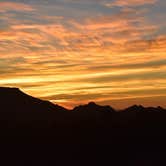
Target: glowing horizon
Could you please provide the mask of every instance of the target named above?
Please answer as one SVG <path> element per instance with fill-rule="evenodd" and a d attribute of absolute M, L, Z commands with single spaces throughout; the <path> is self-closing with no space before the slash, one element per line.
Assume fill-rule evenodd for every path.
<path fill-rule="evenodd" d="M 166 15 L 165 10 L 166 4 L 165 0 L 104 0 L 100 1 L 96 0 L 55 0 L 35 0 L 31 1 L 15 0 L 0 0 L 0 86 L 9 86 L 20 88 L 28 94 L 44 99 L 49 100 L 66 107 L 70 108 L 93 100 L 99 104 L 107 104 L 117 108 L 123 108 L 133 104 L 141 104 L 147 106 L 161 106 L 166 107 L 166 30 Z"/>

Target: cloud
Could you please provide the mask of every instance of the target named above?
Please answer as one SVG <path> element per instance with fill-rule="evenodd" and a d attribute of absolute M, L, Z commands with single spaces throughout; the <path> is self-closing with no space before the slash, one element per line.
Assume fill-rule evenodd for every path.
<path fill-rule="evenodd" d="M 162 25 L 158 24 L 154 21 L 150 21 L 149 5 L 144 6 L 137 10 L 133 7 L 152 3 L 152 1 L 125 1 L 122 8 L 117 8 L 123 1 L 114 1 L 113 11 L 100 5 L 102 1 L 76 1 L 72 0 L 68 1 L 49 1 L 48 5 L 41 0 L 39 4 L 38 0 L 29 2 L 30 5 L 22 3 L 6 2 L 0 2 L 0 11 L 2 11 L 1 5 L 3 5 L 3 11 L 0 16 L 0 58 L 0 86 L 16 86 L 21 88 L 29 94 L 69 106 L 94 99 L 100 103 L 110 103 L 109 99 L 116 103 L 120 100 L 123 106 L 125 100 L 136 101 L 136 97 L 141 101 L 146 100 L 153 93 L 153 99 L 164 95 L 166 82 L 165 71 L 166 61 L 165 57 L 166 47 L 166 37 L 162 30 Z M 86 8 L 86 13 L 83 9 Z"/>
<path fill-rule="evenodd" d="M 36 10 L 31 6 L 29 5 L 24 3 L 12 2 L 0 2 L 0 12 L 13 11 L 28 11 L 28 12 Z"/>
<path fill-rule="evenodd" d="M 108 7 L 116 7 L 114 6 L 123 7 L 130 7 L 141 6 L 149 4 L 154 4 L 158 1 L 156 0 L 114 0 L 113 2 L 109 2 L 105 3 L 105 6 Z"/>
<path fill-rule="evenodd" d="M 53 53 L 59 56 L 72 54 L 73 56 L 79 52 L 79 54 L 88 54 L 87 49 L 88 48 L 91 55 L 93 54 L 97 54 L 101 51 L 102 52 L 107 49 L 113 52 L 116 52 L 120 50 L 124 51 L 125 48 L 130 41 L 135 41 L 142 40 L 142 38 L 153 35 L 157 30 L 159 26 L 147 24 L 145 18 L 142 17 L 142 11 L 137 11 L 132 9 L 129 10 L 123 10 L 119 13 L 108 16 L 101 16 L 97 19 L 92 17 L 85 19 L 80 22 L 70 19 L 66 21 L 63 17 L 52 16 L 47 18 L 46 16 L 43 18 L 51 20 L 51 22 L 42 24 L 37 22 L 23 23 L 13 19 L 9 20 L 9 28 L 0 32 L 1 40 L 3 46 L 1 49 L 2 53 L 8 52 L 14 48 L 18 48 L 15 50 L 20 50 L 20 52 L 22 48 L 22 53 L 30 55 L 31 54 L 38 54 L 39 57 L 42 51 L 43 55 L 47 54 L 51 55 Z M 143 47 L 137 47 L 138 49 Z"/>

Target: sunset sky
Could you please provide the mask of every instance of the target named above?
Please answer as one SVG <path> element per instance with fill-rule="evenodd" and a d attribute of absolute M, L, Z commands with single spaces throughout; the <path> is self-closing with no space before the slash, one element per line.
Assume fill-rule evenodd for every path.
<path fill-rule="evenodd" d="M 133 104 L 142 104 L 146 106 L 162 106 L 166 107 L 166 13 L 166 0 L 9 0 L 0 0 L 0 86 L 18 87 L 25 92 L 31 95 L 48 100 L 66 107 L 71 108 L 78 104 L 82 104 L 93 101 L 103 105 L 108 104 L 116 108 L 123 108 Z"/>

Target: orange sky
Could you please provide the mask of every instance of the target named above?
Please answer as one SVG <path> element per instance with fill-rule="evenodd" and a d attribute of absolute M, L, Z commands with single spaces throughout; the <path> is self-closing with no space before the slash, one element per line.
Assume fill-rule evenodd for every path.
<path fill-rule="evenodd" d="M 0 3 L 0 86 L 12 86 L 20 88 L 31 95 L 57 103 L 70 108 L 76 105 L 86 103 L 90 101 L 95 101 L 99 104 L 108 104 L 118 108 L 123 108 L 133 104 L 142 104 L 146 106 L 155 106 L 160 105 L 166 107 L 166 40 L 165 25 L 166 15 L 165 10 L 166 4 L 165 0 L 105 0 L 101 1 L 95 0 L 76 0 L 46 0 L 37 0 L 29 1 L 17 0 L 6 1 L 2 0 Z"/>

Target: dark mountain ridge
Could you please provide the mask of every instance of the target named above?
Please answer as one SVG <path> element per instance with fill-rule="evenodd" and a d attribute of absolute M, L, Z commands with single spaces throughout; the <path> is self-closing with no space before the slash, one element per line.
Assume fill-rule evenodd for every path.
<path fill-rule="evenodd" d="M 48 101 L 42 100 L 31 96 L 23 92 L 18 88 L 0 87 L 0 99 L 1 111 L 3 110 L 2 108 L 4 105 L 4 109 L 10 108 L 11 106 L 11 110 L 10 111 L 14 110 L 18 110 L 23 108 L 25 112 L 26 111 L 36 110 L 40 109 L 41 112 L 42 110 L 49 111 L 55 111 L 53 110 L 60 111 L 69 111 L 68 109 L 65 108 L 58 105 L 56 105 Z M 98 111 L 109 112 L 114 112 L 118 110 L 116 110 L 110 106 L 104 106 L 98 105 L 94 102 L 89 102 L 88 104 L 77 106 L 71 110 L 70 111 L 74 111 L 74 112 L 79 111 L 85 111 L 83 112 L 89 111 L 94 112 Z M 159 106 L 157 107 L 144 107 L 140 105 L 134 105 L 132 106 L 127 108 L 123 110 L 120 111 L 124 111 L 128 112 L 133 111 L 142 111 L 146 110 L 157 111 L 165 111 L 165 109 Z"/>
<path fill-rule="evenodd" d="M 93 102 L 89 102 L 88 104 L 78 106 L 71 110 L 65 108 L 47 101 L 36 98 L 26 94 L 17 88 L 0 87 L 0 119 L 8 119 L 8 123 L 15 121 L 16 122 L 35 122 L 39 125 L 39 122 L 46 122 L 47 124 L 66 125 L 68 124 L 69 126 L 77 123 L 77 124 L 85 126 L 90 123 L 94 125 L 102 125 L 100 124 L 107 125 L 110 121 L 117 125 L 124 124 L 128 124 L 131 120 L 133 124 L 148 120 L 149 121 L 154 119 L 162 121 L 166 119 L 166 110 L 161 107 L 144 107 L 140 105 L 134 105 L 123 110 L 119 111 L 116 110 L 110 106 L 100 106 Z"/>
<path fill-rule="evenodd" d="M 166 165 L 165 159 L 166 151 L 166 134 L 166 110 L 161 107 L 145 107 L 138 105 L 131 106 L 121 111 L 117 111 L 109 106 L 100 106 L 93 102 L 76 107 L 72 110 L 68 110 L 58 105 L 54 105 L 53 103 L 32 97 L 24 93 L 17 88 L 6 88 L 0 87 L 0 130 L 1 134 L 0 141 L 0 152 L 1 150 L 0 162 L 5 162 L 1 165 L 15 165 L 34 166 L 39 165 L 43 166 L 48 165 L 66 165 L 81 166 L 85 165 L 90 166 L 110 165 L 121 166 L 129 166 L 138 165 L 155 166 Z"/>
<path fill-rule="evenodd" d="M 5 88 L 0 87 L 0 100 L 1 110 L 5 109 L 5 111 L 11 108 L 12 109 L 8 111 L 17 111 L 21 110 L 25 112 L 26 111 L 36 111 L 40 110 L 42 112 L 43 110 L 48 111 L 54 110 L 59 111 L 65 111 L 66 109 L 57 105 L 55 105 L 48 101 L 41 100 L 39 99 L 26 94 L 19 89 L 17 88 L 9 88 L 5 87 Z"/>
<path fill-rule="evenodd" d="M 86 111 L 84 112 L 89 111 L 90 111 L 93 112 L 91 111 L 98 112 L 106 112 L 104 113 L 109 112 L 114 112 L 115 111 L 112 107 L 108 106 L 102 106 L 98 105 L 94 102 L 89 102 L 89 103 L 85 105 L 81 105 L 74 108 L 73 111 Z"/>

